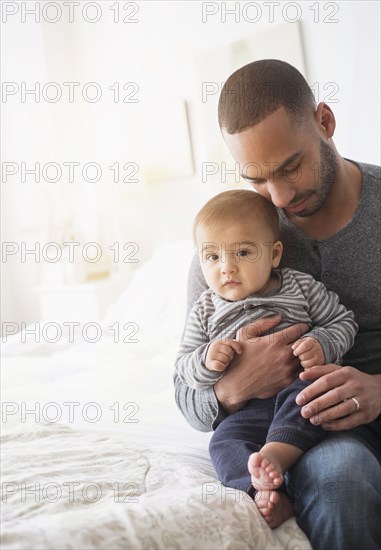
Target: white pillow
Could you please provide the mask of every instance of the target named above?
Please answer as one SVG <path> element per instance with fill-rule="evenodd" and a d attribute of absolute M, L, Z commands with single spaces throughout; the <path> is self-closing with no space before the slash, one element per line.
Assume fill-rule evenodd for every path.
<path fill-rule="evenodd" d="M 135 272 L 128 286 L 118 299 L 108 310 L 103 324 L 106 328 L 116 322 L 123 323 L 134 322 L 143 327 L 156 327 L 160 330 L 175 330 L 180 338 L 185 321 L 186 305 L 186 293 L 188 272 L 194 253 L 193 242 L 190 240 L 162 245 L 155 248 L 151 259 L 143 263 Z"/>

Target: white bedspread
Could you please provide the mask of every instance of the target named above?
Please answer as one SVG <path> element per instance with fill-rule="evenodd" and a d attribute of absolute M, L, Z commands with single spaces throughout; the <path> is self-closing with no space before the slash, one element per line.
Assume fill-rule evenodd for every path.
<path fill-rule="evenodd" d="M 189 549 L 310 548 L 292 519 L 274 532 L 269 529 L 245 494 L 238 491 L 225 490 L 206 467 L 173 452 L 158 451 L 140 444 L 132 443 L 129 437 L 85 432 L 57 425 L 51 425 L 5 437 L 3 450 L 5 461 L 3 482 L 8 482 L 7 502 L 3 506 L 3 523 L 2 548 L 23 549 L 88 549 Z"/>

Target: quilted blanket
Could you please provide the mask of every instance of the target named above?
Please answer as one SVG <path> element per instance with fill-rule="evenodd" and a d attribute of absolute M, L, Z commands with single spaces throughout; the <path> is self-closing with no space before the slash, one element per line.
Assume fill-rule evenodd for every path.
<path fill-rule="evenodd" d="M 153 448 L 142 443 L 132 443 L 127 436 L 79 430 L 56 424 L 47 424 L 34 429 L 3 436 L 2 529 L 2 549 L 9 549 L 207 549 L 310 549 L 310 545 L 292 518 L 274 531 L 270 530 L 247 495 L 241 492 L 225 488 L 216 479 L 206 454 L 198 458 Z"/>

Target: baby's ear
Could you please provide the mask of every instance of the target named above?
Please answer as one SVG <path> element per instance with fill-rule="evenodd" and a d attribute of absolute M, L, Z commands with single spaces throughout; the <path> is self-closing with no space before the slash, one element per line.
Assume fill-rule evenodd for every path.
<path fill-rule="evenodd" d="M 283 245 L 281 241 L 277 241 L 273 244 L 272 255 L 272 266 L 273 268 L 277 268 L 279 266 L 283 251 Z"/>

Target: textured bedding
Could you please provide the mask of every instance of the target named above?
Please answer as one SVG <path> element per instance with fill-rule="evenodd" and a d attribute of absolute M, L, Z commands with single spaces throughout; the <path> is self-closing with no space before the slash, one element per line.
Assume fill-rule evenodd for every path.
<path fill-rule="evenodd" d="M 275 531 L 271 531 L 244 494 L 238 491 L 224 491 L 211 472 L 183 456 L 133 443 L 127 437 L 79 431 L 68 427 L 51 425 L 4 437 L 3 446 L 4 461 L 3 482 L 7 489 L 3 496 L 3 511 L 2 548 L 77 549 L 161 549 L 174 548 L 189 549 L 310 548 L 292 518 Z"/>
<path fill-rule="evenodd" d="M 269 528 L 245 493 L 223 487 L 217 480 L 208 455 L 208 443 L 211 434 L 198 432 L 189 427 L 175 405 L 172 377 L 174 361 L 184 321 L 185 299 L 184 283 L 189 262 L 189 247 L 168 248 L 168 257 L 162 261 L 165 250 L 139 269 L 127 290 L 113 306 L 104 321 L 105 337 L 95 344 L 77 342 L 56 348 L 42 343 L 18 345 L 15 339 L 5 347 L 2 365 L 2 513 L 1 548 L 6 549 L 236 549 L 311 549 L 310 545 L 292 517 L 274 532 Z M 112 322 L 132 321 L 139 325 L 138 343 L 119 343 L 106 331 Z M 157 297 L 150 290 L 149 281 L 163 277 L 163 289 L 168 288 L 168 273 L 174 270 L 171 258 L 184 270 L 177 278 L 183 285 Z M 159 266 L 166 265 L 169 271 L 160 274 Z"/>

